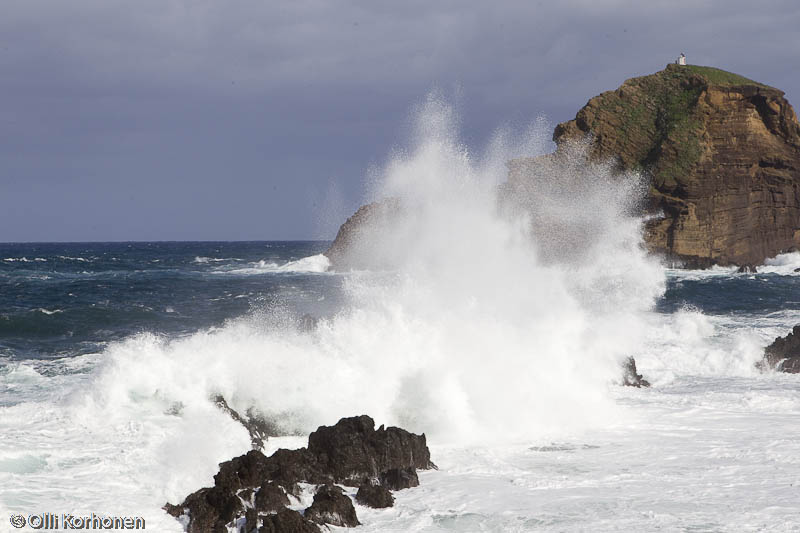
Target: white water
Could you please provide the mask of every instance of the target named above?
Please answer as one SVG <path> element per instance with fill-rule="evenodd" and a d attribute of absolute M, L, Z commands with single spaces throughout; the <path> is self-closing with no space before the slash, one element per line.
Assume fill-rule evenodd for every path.
<path fill-rule="evenodd" d="M 212 405 L 208 395 L 221 392 L 237 410 L 253 406 L 280 421 L 286 431 L 304 433 L 342 417 L 366 412 L 381 422 L 427 432 L 439 471 L 423 473 L 420 488 L 398 493 L 397 507 L 386 512 L 358 508 L 365 531 L 790 530 L 798 516 L 794 483 L 800 478 L 796 382 L 794 376 L 756 375 L 751 369 L 765 340 L 796 317 L 783 316 L 757 324 L 685 310 L 671 315 L 657 315 L 650 308 L 664 288 L 665 270 L 641 250 L 641 221 L 629 214 L 640 190 L 636 176 L 613 181 L 604 166 L 587 166 L 575 158 L 552 167 L 510 205 L 498 202 L 494 187 L 505 178 L 504 162 L 514 156 L 543 151 L 540 131 L 513 145 L 500 135 L 483 156 L 471 155 L 457 140 L 452 112 L 433 97 L 420 110 L 416 138 L 389 162 L 373 194 L 401 199 L 405 214 L 384 227 L 379 239 L 361 243 L 376 263 L 393 265 L 391 272 L 349 274 L 349 302 L 342 311 L 305 334 L 292 329 L 278 312 L 256 313 L 215 330 L 172 341 L 146 334 L 110 346 L 104 353 L 48 363 L 20 363 L 7 370 L 0 428 L 0 512 L 64 512 L 144 515 L 153 531 L 181 531 L 178 523 L 159 509 L 165 501 L 175 502 L 210 482 L 218 463 L 247 451 L 248 433 Z M 655 387 L 649 390 L 623 390 L 615 386 L 621 359 L 632 353 Z M 323 272 L 328 261 L 316 255 L 287 265 L 254 264 L 234 273 Z"/>
<path fill-rule="evenodd" d="M 313 256 L 307 257 L 281 264 L 261 260 L 247 265 L 240 268 L 229 268 L 212 271 L 215 274 L 238 275 L 259 275 L 281 273 L 326 273 L 330 265 L 329 259 L 324 254 L 318 254 Z M 209 262 L 207 261 L 197 261 L 201 258 L 196 258 L 194 262 Z M 223 260 L 212 260 L 215 261 L 225 261 Z"/>

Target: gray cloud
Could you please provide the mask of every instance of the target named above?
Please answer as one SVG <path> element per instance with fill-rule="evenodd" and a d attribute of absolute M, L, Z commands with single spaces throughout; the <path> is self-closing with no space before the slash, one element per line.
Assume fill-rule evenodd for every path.
<path fill-rule="evenodd" d="M 380 162 L 401 139 L 410 107 L 434 87 L 460 92 L 465 140 L 480 146 L 498 125 L 508 122 L 524 123 L 543 113 L 555 122 L 568 119 L 594 94 L 617 87 L 625 78 L 657 71 L 683 50 L 692 63 L 718 66 L 784 89 L 792 102 L 800 92 L 795 56 L 800 42 L 800 9 L 794 1 L 624 2 L 620 1 L 518 2 L 229 1 L 225 2 L 78 0 L 51 2 L 5 1 L 0 28 L 0 240 L 249 239 L 331 237 L 332 223 L 321 223 L 319 213 L 346 212 L 358 203 L 367 167 Z M 335 199 L 325 201 L 328 190 L 336 190 Z"/>

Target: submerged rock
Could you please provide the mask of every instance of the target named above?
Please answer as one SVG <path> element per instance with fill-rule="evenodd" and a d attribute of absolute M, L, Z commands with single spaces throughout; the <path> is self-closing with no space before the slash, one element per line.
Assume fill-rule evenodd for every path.
<path fill-rule="evenodd" d="M 773 369 L 777 371 L 789 373 L 800 373 L 800 325 L 796 325 L 793 330 L 784 337 L 777 337 L 774 342 L 765 348 L 763 360 L 757 365 L 763 370 L 769 369 Z"/>
<path fill-rule="evenodd" d="M 637 373 L 636 363 L 634 357 L 628 357 L 623 364 L 623 377 L 622 384 L 625 386 L 638 387 L 636 388 L 645 387 L 650 387 L 650 383 L 644 379 L 642 375 Z"/>
<path fill-rule="evenodd" d="M 308 447 L 295 450 L 280 449 L 268 457 L 256 449 L 222 464 L 211 488 L 203 488 L 190 495 L 179 505 L 168 504 L 163 508 L 172 516 L 188 518 L 188 532 L 223 532 L 235 521 L 244 517 L 247 531 L 262 519 L 261 531 L 319 531 L 313 522 L 351 527 L 359 523 L 351 500 L 335 483 L 356 487 L 378 482 L 384 485 L 383 490 L 408 488 L 419 485 L 416 469 L 436 468 L 431 461 L 425 435 L 416 435 L 396 427 L 374 429 L 374 420 L 367 416 L 342 418 L 335 426 L 321 426 L 309 436 Z M 322 484 L 305 516 L 284 510 L 289 501 L 287 494 L 298 495 L 297 483 Z M 387 500 L 386 493 L 376 494 L 369 500 L 384 504 Z"/>

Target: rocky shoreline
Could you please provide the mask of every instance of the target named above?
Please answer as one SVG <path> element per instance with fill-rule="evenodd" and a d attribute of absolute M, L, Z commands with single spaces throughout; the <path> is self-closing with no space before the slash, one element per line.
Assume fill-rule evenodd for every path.
<path fill-rule="evenodd" d="M 280 449 L 268 457 L 256 449 L 221 464 L 213 487 L 203 488 L 187 496 L 182 503 L 175 505 L 167 503 L 163 509 L 183 523 L 188 533 L 225 532 L 234 527 L 245 533 L 312 533 L 320 531 L 319 525 L 353 527 L 360 525 L 352 499 L 340 486 L 358 488 L 354 499 L 360 504 L 376 508 L 392 507 L 394 500 L 391 492 L 417 486 L 419 482 L 417 471 L 437 468 L 430 458 L 425 435 L 417 435 L 396 427 L 375 429 L 373 418 L 363 416 L 343 418 L 333 426 L 322 426 L 310 434 L 307 447 L 294 450 Z M 313 503 L 300 512 L 303 491 L 314 490 Z"/>

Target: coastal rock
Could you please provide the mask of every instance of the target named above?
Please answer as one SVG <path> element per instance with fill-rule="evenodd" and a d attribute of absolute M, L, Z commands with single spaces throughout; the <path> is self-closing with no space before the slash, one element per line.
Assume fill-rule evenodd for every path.
<path fill-rule="evenodd" d="M 643 387 L 650 387 L 650 383 L 644 379 L 642 375 L 638 374 L 635 359 L 632 357 L 628 357 L 623 364 L 623 377 L 622 382 L 623 386 L 628 386 L 640 388 Z"/>
<path fill-rule="evenodd" d="M 175 505 L 167 504 L 164 508 L 169 514 L 177 518 L 187 514 L 189 515 L 188 533 L 227 533 L 226 524 L 231 522 L 234 518 L 244 510 L 242 503 L 234 492 L 216 486 L 211 488 L 203 488 L 189 495 L 181 505 Z"/>
<path fill-rule="evenodd" d="M 792 373 L 800 373 L 800 325 L 796 325 L 793 330 L 784 337 L 777 337 L 774 342 L 765 348 L 764 353 L 764 357 L 759 367 L 763 369 L 772 369 L 783 372 Z"/>
<path fill-rule="evenodd" d="M 362 206 L 341 226 L 333 243 L 324 254 L 330 261 L 331 267 L 339 271 L 352 269 L 379 268 L 386 265 L 375 264 L 374 246 L 381 240 L 380 236 L 386 229 L 393 219 L 400 216 L 401 208 L 399 200 L 391 198 Z"/>
<path fill-rule="evenodd" d="M 305 511 L 305 518 L 319 524 L 328 524 L 341 527 L 354 527 L 360 525 L 352 502 L 349 496 L 345 495 L 340 487 L 331 484 L 327 484 L 320 487 L 314 497 L 312 505 Z"/>
<path fill-rule="evenodd" d="M 308 447 L 295 450 L 280 449 L 268 457 L 256 450 L 222 463 L 211 488 L 203 488 L 189 495 L 181 505 L 166 504 L 164 508 L 172 516 L 188 518 L 189 533 L 225 531 L 234 521 L 244 517 L 248 529 L 262 517 L 261 531 L 317 531 L 316 526 L 307 520 L 312 518 L 318 523 L 353 526 L 359 524 L 351 500 L 333 482 L 355 487 L 379 481 L 397 489 L 419 485 L 416 468 L 434 468 L 424 435 L 416 435 L 396 427 L 375 429 L 373 420 L 368 415 L 341 419 L 335 426 L 321 426 L 309 436 Z M 314 498 L 314 503 L 306 512 L 307 517 L 287 513 L 283 510 L 289 502 L 287 494 L 297 495 L 299 491 L 297 483 L 323 485 Z"/>
<path fill-rule="evenodd" d="M 746 265 L 742 265 L 737 269 L 737 273 L 753 273 L 753 274 L 757 273 L 757 267 L 751 264 L 744 264 Z"/>
<path fill-rule="evenodd" d="M 390 490 L 400 490 L 415 487 L 419 485 L 419 480 L 416 470 L 412 468 L 394 468 L 385 472 L 380 475 L 380 484 Z"/>
<path fill-rule="evenodd" d="M 309 436 L 308 450 L 317 459 L 320 470 L 331 473 L 335 482 L 357 487 L 367 480 L 378 478 L 381 474 L 394 469 L 429 469 L 436 466 L 431 462 L 425 435 L 415 435 L 396 427 L 374 429 L 374 422 L 368 415 L 342 419 L 333 427 L 321 427 Z"/>
<path fill-rule="evenodd" d="M 262 518 L 263 524 L 258 531 L 260 533 L 320 533 L 320 529 L 317 525 L 303 517 L 299 512 L 290 509 L 286 509 L 275 514 L 265 516 Z"/>
<path fill-rule="evenodd" d="M 245 416 L 240 415 L 237 411 L 230 407 L 225 398 L 218 394 L 211 397 L 216 406 L 245 427 L 249 433 L 253 449 L 262 449 L 265 441 L 271 436 L 276 436 L 278 433 L 276 427 L 262 416 L 255 412 L 252 408 L 247 411 Z"/>
<path fill-rule="evenodd" d="M 383 508 L 392 507 L 394 503 L 394 498 L 389 489 L 384 486 L 370 483 L 363 483 L 359 488 L 355 498 L 357 502 L 363 505 L 374 508 Z"/>
<path fill-rule="evenodd" d="M 652 177 L 648 198 L 650 211 L 664 215 L 648 222 L 646 240 L 650 249 L 695 268 L 713 265 L 755 265 L 776 254 L 795 249 L 800 245 L 800 126 L 794 111 L 781 91 L 734 74 L 710 67 L 668 65 L 666 69 L 651 75 L 627 80 L 621 87 L 592 98 L 577 114 L 575 119 L 557 126 L 553 138 L 559 147 L 589 138 L 593 159 L 616 161 L 620 170 L 640 170 Z"/>
<path fill-rule="evenodd" d="M 508 183 L 501 187 L 501 192 L 520 190 L 542 164 L 568 162 L 574 152 L 587 152 L 590 161 L 611 162 L 617 171 L 638 171 L 649 177 L 650 185 L 643 210 L 649 215 L 644 238 L 650 250 L 688 268 L 705 268 L 715 265 L 759 265 L 768 257 L 800 248 L 800 123 L 782 91 L 719 69 L 689 65 L 668 65 L 666 69 L 651 75 L 629 79 L 617 89 L 593 97 L 572 120 L 558 125 L 554 131 L 557 152 L 536 158 L 521 158 L 510 161 Z M 331 247 L 325 252 L 334 269 L 372 268 L 370 251 L 391 218 L 402 212 L 398 199 L 364 205 L 342 225 Z M 592 239 L 591 225 L 577 238 Z"/>
<path fill-rule="evenodd" d="M 264 513 L 273 513 L 281 510 L 290 504 L 289 499 L 285 490 L 273 482 L 264 482 L 255 495 L 254 502 L 254 508 L 257 512 Z"/>

